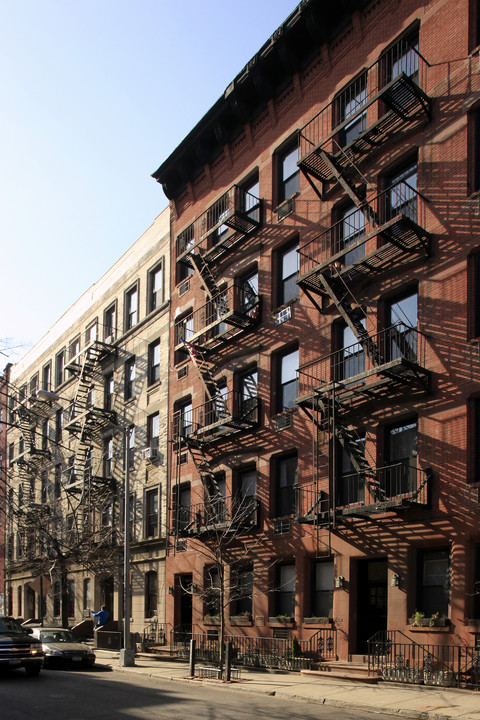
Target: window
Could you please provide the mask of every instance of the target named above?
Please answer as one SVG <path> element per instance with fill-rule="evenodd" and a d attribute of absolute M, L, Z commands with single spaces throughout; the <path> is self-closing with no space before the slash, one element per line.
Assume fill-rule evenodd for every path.
<path fill-rule="evenodd" d="M 191 507 L 191 491 L 189 482 L 174 487 L 174 508 L 175 514 L 174 525 L 177 533 L 181 533 L 190 525 Z"/>
<path fill-rule="evenodd" d="M 114 404 L 114 373 L 110 373 L 105 376 L 104 381 L 104 409 L 108 411 L 112 411 Z"/>
<path fill-rule="evenodd" d="M 189 343 L 193 335 L 194 329 L 193 323 L 194 321 L 193 314 L 190 310 L 184 317 L 179 319 L 176 323 L 176 328 L 175 332 L 176 334 L 175 341 L 176 345 L 181 345 L 181 347 L 175 351 L 175 363 L 178 364 L 191 358 L 185 343 Z"/>
<path fill-rule="evenodd" d="M 349 246 L 356 245 L 352 249 L 346 252 L 342 260 L 345 266 L 351 265 L 359 261 L 365 257 L 365 243 L 357 244 L 365 235 L 366 224 L 365 215 L 358 209 L 351 205 L 340 211 L 339 221 L 334 227 L 334 244 L 333 253 L 343 249 L 347 250 Z"/>
<path fill-rule="evenodd" d="M 400 39 L 391 49 L 387 51 L 383 57 L 383 62 L 385 69 L 385 79 L 387 83 L 396 78 L 402 73 L 418 84 L 419 57 L 418 50 L 419 46 L 418 31 L 408 37 Z"/>
<path fill-rule="evenodd" d="M 293 564 L 281 564 L 276 566 L 275 579 L 274 610 L 274 615 L 279 616 L 294 617 L 295 605 L 295 565 Z"/>
<path fill-rule="evenodd" d="M 162 261 L 150 271 L 148 275 L 148 312 L 151 312 L 162 305 L 164 296 L 163 291 L 163 261 Z"/>
<path fill-rule="evenodd" d="M 69 617 L 75 617 L 75 584 L 74 580 L 67 580 L 67 611 Z"/>
<path fill-rule="evenodd" d="M 204 521 L 206 525 L 225 522 L 226 518 L 226 507 L 225 503 L 226 489 L 225 473 L 220 473 L 214 476 L 214 479 L 208 477 L 206 485 L 207 493 L 205 507 L 205 516 Z"/>
<path fill-rule="evenodd" d="M 70 342 L 68 355 L 69 359 L 72 359 L 79 354 L 80 350 L 80 337 L 76 337 L 71 343 Z"/>
<path fill-rule="evenodd" d="M 62 472 L 62 468 L 60 464 L 55 465 L 54 472 L 54 495 L 55 499 L 61 498 L 61 484 Z"/>
<path fill-rule="evenodd" d="M 242 566 L 231 571 L 230 596 L 230 616 L 238 616 L 242 615 L 248 617 L 252 617 L 253 595 L 253 566 L 251 565 Z"/>
<path fill-rule="evenodd" d="M 278 202 L 279 204 L 300 191 L 300 171 L 297 164 L 299 157 L 299 144 L 297 136 L 287 147 L 278 154 L 278 168 L 279 172 L 278 187 Z"/>
<path fill-rule="evenodd" d="M 364 372 L 366 366 L 365 352 L 362 345 L 350 327 L 346 325 L 338 325 L 338 342 L 340 349 L 336 360 L 337 380 L 344 380 L 355 376 Z M 365 328 L 365 319 L 361 319 L 361 324 Z"/>
<path fill-rule="evenodd" d="M 48 450 L 49 445 L 50 429 L 50 424 L 48 419 L 47 419 L 43 421 L 42 426 L 42 451 L 47 452 Z"/>
<path fill-rule="evenodd" d="M 43 367 L 42 372 L 42 390 L 51 390 L 52 387 L 51 382 L 51 361 Z"/>
<path fill-rule="evenodd" d="M 192 433 L 193 427 L 192 421 L 193 417 L 193 412 L 192 403 L 190 400 L 177 404 L 177 410 L 175 414 L 176 424 L 176 435 L 181 438 L 187 437 Z"/>
<path fill-rule="evenodd" d="M 338 134 L 338 142 L 341 147 L 345 147 L 355 140 L 366 127 L 367 116 L 365 106 L 367 98 L 367 73 L 365 72 L 351 83 L 337 96 L 334 107 L 336 119 L 336 126 L 340 126 Z"/>
<path fill-rule="evenodd" d="M 357 503 L 364 503 L 365 499 L 365 489 L 364 474 L 357 470 L 353 462 L 352 457 L 356 457 L 357 463 L 360 467 L 364 464 L 365 452 L 365 435 L 360 433 L 349 440 L 346 438 L 343 445 L 338 442 L 337 449 L 337 481 L 336 485 L 337 501 L 337 506 L 344 506 Z"/>
<path fill-rule="evenodd" d="M 87 482 L 93 478 L 93 470 L 94 454 L 93 447 L 89 446 L 86 450 L 85 455 L 84 478 Z"/>
<path fill-rule="evenodd" d="M 111 503 L 105 503 L 101 509 L 101 527 L 105 529 L 106 528 L 111 528 L 113 524 L 113 507 Z"/>
<path fill-rule="evenodd" d="M 256 174 L 255 177 L 248 181 L 242 186 L 243 193 L 243 206 L 242 210 L 246 214 L 248 218 L 257 223 L 260 223 L 260 212 L 261 208 L 260 203 L 259 185 L 258 174 Z"/>
<path fill-rule="evenodd" d="M 333 561 L 318 561 L 313 564 L 313 593 L 311 614 L 315 617 L 329 618 L 333 616 L 333 600 L 334 578 L 334 565 Z"/>
<path fill-rule="evenodd" d="M 413 221 L 417 222 L 418 199 L 417 186 L 417 165 L 414 163 L 393 174 L 387 176 L 386 180 L 387 188 L 387 220 L 401 214 Z"/>
<path fill-rule="evenodd" d="M 204 585 L 204 616 L 218 616 L 220 612 L 220 581 L 218 569 L 215 567 L 205 568 Z"/>
<path fill-rule="evenodd" d="M 63 350 L 56 355 L 55 362 L 55 376 L 56 388 L 64 382 L 64 375 L 65 355 L 65 351 Z"/>
<path fill-rule="evenodd" d="M 295 407 L 295 400 L 297 392 L 296 387 L 296 374 L 299 362 L 299 351 L 297 349 L 278 356 L 277 359 L 277 376 L 276 399 L 276 412 L 282 412 Z"/>
<path fill-rule="evenodd" d="M 277 294 L 277 305 L 281 306 L 291 301 L 299 296 L 299 287 L 296 281 L 298 273 L 298 241 L 293 245 L 291 245 L 278 254 L 278 271 Z"/>
<path fill-rule="evenodd" d="M 85 578 L 83 581 L 83 610 L 85 611 L 90 610 L 91 606 L 91 582 L 90 578 Z"/>
<path fill-rule="evenodd" d="M 275 517 L 281 517 L 293 514 L 295 511 L 295 492 L 297 485 L 298 459 L 297 453 L 288 456 L 275 459 L 274 464 L 275 480 L 274 484 L 275 490 Z"/>
<path fill-rule="evenodd" d="M 98 328 L 98 321 L 96 320 L 87 327 L 85 333 L 85 343 L 86 345 L 97 340 Z"/>
<path fill-rule="evenodd" d="M 159 533 L 159 508 L 158 489 L 156 488 L 145 492 L 145 538 L 157 537 Z"/>
<path fill-rule="evenodd" d="M 125 366 L 125 400 L 129 400 L 135 397 L 135 387 L 136 369 L 136 365 L 135 356 L 126 361 Z"/>
<path fill-rule="evenodd" d="M 417 563 L 418 576 L 416 609 L 428 617 L 438 613 L 440 617 L 448 617 L 449 611 L 449 597 L 450 581 L 449 548 L 434 549 L 430 548 L 419 551 Z"/>
<path fill-rule="evenodd" d="M 386 309 L 386 326 L 391 329 L 388 334 L 388 351 L 387 355 L 390 360 L 401 358 L 405 358 L 410 361 L 415 362 L 417 359 L 417 318 L 418 294 L 415 292 L 388 302 Z"/>
<path fill-rule="evenodd" d="M 63 426 L 64 420 L 64 412 L 62 407 L 56 411 L 55 416 L 55 439 L 57 443 L 61 443 L 62 439 Z"/>
<path fill-rule="evenodd" d="M 259 299 L 258 286 L 258 272 L 256 271 L 241 279 L 241 310 L 243 312 L 251 317 L 255 317 L 257 315 Z"/>
<path fill-rule="evenodd" d="M 243 419 L 253 422 L 258 421 L 258 373 L 256 368 L 243 372 L 239 377 L 239 391 L 240 413 Z"/>
<path fill-rule="evenodd" d="M 41 476 L 41 503 L 46 503 L 48 498 L 48 475 L 46 471 L 42 471 Z"/>
<path fill-rule="evenodd" d="M 150 385 L 160 380 L 160 339 L 158 339 L 149 345 L 148 350 L 148 381 L 149 385 Z"/>
<path fill-rule="evenodd" d="M 108 478 L 112 476 L 113 468 L 113 438 L 111 437 L 104 441 L 103 455 L 104 461 L 104 477 Z"/>
<path fill-rule="evenodd" d="M 8 449 L 8 466 L 11 468 L 13 465 L 15 454 L 15 445 L 13 442 L 9 444 Z"/>
<path fill-rule="evenodd" d="M 158 594 L 158 579 L 156 571 L 150 571 L 145 574 L 145 617 L 149 618 L 157 616 Z"/>
<path fill-rule="evenodd" d="M 116 318 L 117 314 L 116 309 L 116 302 L 110 306 L 104 311 L 104 340 L 111 342 L 115 341 L 116 333 L 116 325 L 117 323 Z"/>
<path fill-rule="evenodd" d="M 256 500 L 257 478 L 257 473 L 256 468 L 250 468 L 238 472 L 237 481 L 237 495 L 238 519 L 243 523 L 248 524 L 256 522 L 256 509 L 257 505 Z"/>
<path fill-rule="evenodd" d="M 415 490 L 417 485 L 417 421 L 411 421 L 386 428 L 386 436 L 385 457 L 388 468 L 385 491 L 388 497 L 392 497 L 411 492 Z"/>
<path fill-rule="evenodd" d="M 147 417 L 147 443 L 149 447 L 154 448 L 152 447 L 158 448 L 159 440 L 159 413 L 157 412 Z"/>
<path fill-rule="evenodd" d="M 30 396 L 36 396 L 37 392 L 39 388 L 39 375 L 37 372 L 30 380 L 29 390 L 30 394 Z"/>
<path fill-rule="evenodd" d="M 138 320 L 138 283 L 125 293 L 125 322 L 124 320 L 125 330 L 129 330 L 137 324 Z"/>

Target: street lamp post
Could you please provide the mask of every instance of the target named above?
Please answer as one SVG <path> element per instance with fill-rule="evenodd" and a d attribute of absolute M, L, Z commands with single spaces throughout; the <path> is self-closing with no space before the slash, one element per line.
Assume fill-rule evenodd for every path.
<path fill-rule="evenodd" d="M 124 561 L 123 566 L 124 588 L 124 619 L 123 646 L 120 652 L 119 661 L 119 665 L 123 667 L 135 666 L 135 655 L 134 650 L 131 646 L 130 627 L 130 595 L 129 591 L 130 569 L 130 503 L 129 480 L 130 458 L 130 444 L 131 434 L 133 430 L 131 427 L 124 427 L 125 444 L 125 466 L 124 489 Z"/>

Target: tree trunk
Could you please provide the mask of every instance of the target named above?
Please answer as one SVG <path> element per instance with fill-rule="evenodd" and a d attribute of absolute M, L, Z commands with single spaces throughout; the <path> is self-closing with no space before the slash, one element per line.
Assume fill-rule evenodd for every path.
<path fill-rule="evenodd" d="M 62 563 L 60 575 L 61 597 L 61 623 L 63 628 L 68 628 L 68 619 L 69 615 L 68 610 L 69 599 L 68 586 L 67 571 L 66 567 Z"/>

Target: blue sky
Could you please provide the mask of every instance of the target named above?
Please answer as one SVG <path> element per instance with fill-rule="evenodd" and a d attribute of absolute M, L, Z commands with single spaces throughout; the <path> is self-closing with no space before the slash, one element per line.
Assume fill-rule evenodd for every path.
<path fill-rule="evenodd" d="M 223 92 L 233 78 L 294 9 L 297 0 L 242 0 L 241 4 L 223 0 L 21 0 L 0 0 L 0 177 L 1 213 L 0 348 L 20 346 L 17 354 L 10 353 L 8 360 L 16 361 L 81 294 L 107 270 L 144 231 L 168 203 L 160 187 L 150 176 Z M 0 354 L 0 371 L 8 359 Z"/>

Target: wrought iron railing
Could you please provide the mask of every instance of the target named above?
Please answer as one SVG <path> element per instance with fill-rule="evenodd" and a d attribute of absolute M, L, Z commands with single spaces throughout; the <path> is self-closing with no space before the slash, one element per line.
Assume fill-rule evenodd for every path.
<path fill-rule="evenodd" d="M 238 665 L 257 667 L 277 668 L 296 671 L 310 668 L 312 663 L 330 659 L 336 659 L 337 646 L 336 629 L 320 629 L 308 640 L 268 638 L 256 636 L 245 636 L 225 635 L 224 641 L 231 643 L 231 654 L 233 662 Z M 196 659 L 205 662 L 219 663 L 219 637 L 200 633 L 190 632 L 181 635 L 173 630 L 171 634 L 171 639 L 174 649 L 180 657 L 189 658 L 189 640 L 195 640 L 195 648 Z"/>
<path fill-rule="evenodd" d="M 376 374 L 368 371 L 381 370 L 383 366 L 394 361 L 403 359 L 420 367 L 425 368 L 426 346 L 426 337 L 415 328 L 400 322 L 371 337 L 371 341 L 378 350 L 378 361 L 374 366 L 366 355 L 363 345 L 359 342 L 320 358 L 300 367 L 298 371 L 297 397 L 301 398 L 314 393 L 320 393 L 328 388 L 334 383 L 338 383 L 337 390 L 341 390 L 344 386 L 355 383 L 357 379 L 367 374 Z"/>
<path fill-rule="evenodd" d="M 378 633 L 368 641 L 368 660 L 369 672 L 379 673 L 383 680 L 406 683 L 451 687 L 467 687 L 479 689 L 480 685 L 480 651 L 472 647 L 448 645 L 421 644 L 409 640 L 405 634 L 398 631 L 390 631 L 386 633 Z"/>

